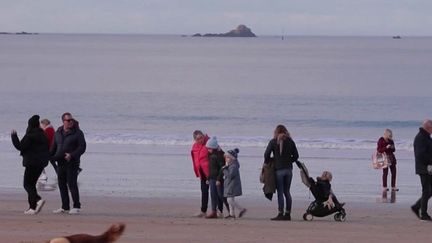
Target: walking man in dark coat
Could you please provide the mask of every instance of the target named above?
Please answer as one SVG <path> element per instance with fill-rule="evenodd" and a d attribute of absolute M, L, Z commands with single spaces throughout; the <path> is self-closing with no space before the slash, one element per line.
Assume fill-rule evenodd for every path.
<path fill-rule="evenodd" d="M 419 132 L 416 136 L 414 140 L 415 167 L 416 172 L 420 177 L 422 188 L 422 196 L 411 208 L 418 218 L 422 220 L 431 221 L 431 217 L 427 213 L 428 202 L 432 194 L 432 140 L 431 136 L 432 132 L 432 120 L 425 120 L 422 125 L 423 126 L 419 128 Z"/>

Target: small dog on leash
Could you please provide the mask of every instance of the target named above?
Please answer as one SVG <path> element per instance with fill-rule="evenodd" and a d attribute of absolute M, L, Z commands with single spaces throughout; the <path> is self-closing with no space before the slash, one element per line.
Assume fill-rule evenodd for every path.
<path fill-rule="evenodd" d="M 96 236 L 94 236 L 86 234 L 79 234 L 67 236 L 65 237 L 55 238 L 47 242 L 48 243 L 109 243 L 117 241 L 120 236 L 121 236 L 125 229 L 125 224 L 121 223 L 117 224 L 114 224 L 104 233 L 100 235 Z"/>

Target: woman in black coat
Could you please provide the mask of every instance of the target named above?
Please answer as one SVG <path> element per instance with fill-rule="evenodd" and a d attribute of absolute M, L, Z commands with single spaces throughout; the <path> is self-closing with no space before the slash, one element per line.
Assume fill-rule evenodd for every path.
<path fill-rule="evenodd" d="M 40 127 L 38 115 L 33 115 L 28 121 L 28 125 L 25 136 L 20 141 L 19 139 L 16 130 L 12 130 L 11 135 L 12 142 L 15 148 L 20 151 L 20 154 L 23 158 L 23 166 L 25 167 L 24 178 L 24 188 L 28 195 L 29 210 L 28 208 L 23 214 L 33 215 L 38 213 L 42 208 L 45 202 L 37 193 L 36 184 L 39 177 L 44 168 L 47 166 L 49 158 L 49 142 L 44 132 Z"/>
<path fill-rule="evenodd" d="M 290 192 L 292 177 L 292 172 L 293 168 L 292 163 L 298 160 L 299 157 L 295 142 L 292 139 L 286 127 L 282 125 L 278 125 L 275 130 L 273 139 L 270 140 L 268 145 L 264 154 L 264 161 L 267 162 L 274 158 L 274 165 L 276 172 L 276 185 L 278 200 L 278 215 L 271 220 L 291 220 L 291 216 L 292 200 Z M 285 207 L 285 215 L 284 212 L 284 205 Z M 285 199 L 285 206 L 284 203 L 284 197 Z"/>

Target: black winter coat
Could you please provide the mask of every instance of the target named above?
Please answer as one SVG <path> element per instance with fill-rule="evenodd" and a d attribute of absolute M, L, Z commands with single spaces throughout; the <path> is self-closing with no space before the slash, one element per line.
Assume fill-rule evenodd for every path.
<path fill-rule="evenodd" d="M 276 170 L 285 169 L 291 169 L 293 168 L 292 163 L 298 160 L 299 156 L 298 151 L 294 142 L 290 137 L 286 137 L 284 140 L 283 144 L 282 153 L 280 153 L 279 145 L 277 143 L 277 139 L 275 138 L 269 141 L 269 143 L 264 154 L 264 161 L 270 161 L 271 157 L 271 154 L 273 154 L 275 163 L 275 168 Z"/>
<path fill-rule="evenodd" d="M 19 138 L 16 133 L 11 135 L 12 142 L 15 148 L 20 151 L 20 155 L 24 158 L 22 162 L 24 167 L 46 167 L 48 163 L 50 157 L 49 152 L 49 143 L 47 138 L 44 132 L 40 127 L 32 128 L 28 129 L 28 130 L 20 142 Z"/>
<path fill-rule="evenodd" d="M 428 174 L 427 169 L 427 165 L 432 165 L 432 139 L 430 135 L 425 129 L 421 128 L 420 127 L 419 132 L 414 139 L 414 143 L 415 165 L 415 170 L 416 174 Z"/>
<path fill-rule="evenodd" d="M 210 153 L 208 154 L 209 158 L 209 178 L 207 179 L 214 179 L 222 182 L 223 180 L 222 168 L 225 164 L 224 151 L 220 150 L 217 150 L 212 153 Z"/>
<path fill-rule="evenodd" d="M 54 142 L 51 151 L 52 159 L 61 163 L 65 163 L 66 161 L 64 158 L 66 153 L 70 153 L 72 158 L 71 157 L 70 163 L 80 163 L 80 159 L 81 155 L 85 152 L 86 148 L 86 143 L 83 132 L 77 127 L 73 127 L 70 131 L 66 132 L 64 131 L 63 127 L 59 127 L 55 133 L 54 138 Z"/>
<path fill-rule="evenodd" d="M 327 180 L 323 180 L 319 178 L 317 178 L 316 186 L 318 195 L 316 199 L 320 201 L 327 201 L 331 193 L 331 185 L 329 181 Z"/>

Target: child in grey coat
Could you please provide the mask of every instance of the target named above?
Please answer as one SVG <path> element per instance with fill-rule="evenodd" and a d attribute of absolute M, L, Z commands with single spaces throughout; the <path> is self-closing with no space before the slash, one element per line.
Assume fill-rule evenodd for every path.
<path fill-rule="evenodd" d="M 233 150 L 229 150 L 224 154 L 225 160 L 225 165 L 222 169 L 224 180 L 224 195 L 227 199 L 229 204 L 229 214 L 226 218 L 235 219 L 235 209 L 239 210 L 238 218 L 242 217 L 245 213 L 246 209 L 242 207 L 236 202 L 234 198 L 242 195 L 242 191 L 240 175 L 239 168 L 240 166 L 237 157 L 239 151 L 238 147 Z"/>

